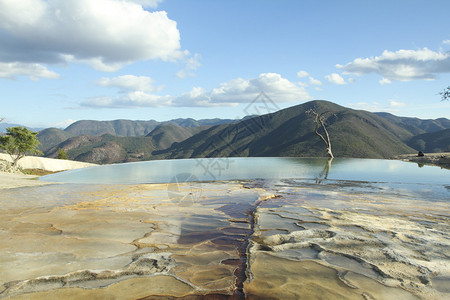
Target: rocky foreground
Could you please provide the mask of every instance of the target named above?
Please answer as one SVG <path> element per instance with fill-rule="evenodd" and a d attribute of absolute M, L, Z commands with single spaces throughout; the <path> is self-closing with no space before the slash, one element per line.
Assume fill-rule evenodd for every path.
<path fill-rule="evenodd" d="M 213 299 L 317 299 L 444 299 L 450 297 L 450 253 L 450 208 L 447 200 L 450 191 L 444 186 L 425 186 L 423 191 L 416 185 L 403 185 L 398 189 L 385 183 L 337 182 L 319 185 L 295 180 L 286 180 L 281 182 L 247 181 L 130 185 L 74 185 L 68 184 L 5 190 L 0 194 L 0 298 L 21 299 L 202 299 L 207 296 Z"/>

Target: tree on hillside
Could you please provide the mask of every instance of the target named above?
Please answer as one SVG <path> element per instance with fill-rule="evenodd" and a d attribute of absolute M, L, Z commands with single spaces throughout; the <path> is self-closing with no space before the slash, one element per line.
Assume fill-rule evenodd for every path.
<path fill-rule="evenodd" d="M 58 148 L 58 150 L 57 159 L 68 160 L 69 158 L 66 151 L 64 149 L 60 148 Z"/>
<path fill-rule="evenodd" d="M 321 138 L 325 145 L 327 150 L 327 153 L 330 159 L 333 159 L 334 157 L 332 150 L 330 137 L 326 127 L 326 121 L 332 114 L 332 113 L 328 111 L 320 114 L 315 110 L 313 109 L 309 109 L 306 113 L 314 118 L 315 126 L 314 133 Z M 323 132 L 324 132 L 325 136 L 319 132 L 319 128 L 322 128 Z"/>
<path fill-rule="evenodd" d="M 12 161 L 12 168 L 13 170 L 17 169 L 18 161 L 25 156 L 26 153 L 35 154 L 41 154 L 42 152 L 37 149 L 38 145 L 40 144 L 36 136 L 38 133 L 30 130 L 24 127 L 15 127 L 7 128 L 5 136 L 0 136 L 0 149 L 2 149 L 11 156 Z"/>
<path fill-rule="evenodd" d="M 450 86 L 449 86 L 445 89 L 443 90 L 445 91 L 438 93 L 441 95 L 441 99 L 442 101 L 446 100 L 450 100 Z"/>

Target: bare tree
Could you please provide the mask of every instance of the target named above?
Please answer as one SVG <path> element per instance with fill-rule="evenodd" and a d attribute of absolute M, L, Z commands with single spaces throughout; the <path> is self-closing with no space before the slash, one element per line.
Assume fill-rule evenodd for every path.
<path fill-rule="evenodd" d="M 448 86 L 448 87 L 444 89 L 445 90 L 439 93 L 441 95 L 441 99 L 442 101 L 446 100 L 450 100 L 450 86 Z"/>
<path fill-rule="evenodd" d="M 334 114 L 328 111 L 320 114 L 316 111 L 317 110 L 311 109 L 307 111 L 306 110 L 306 114 L 310 115 L 314 118 L 315 124 L 315 126 L 314 133 L 321 138 L 325 145 L 327 150 L 327 153 L 330 159 L 333 159 L 334 157 L 332 150 L 330 137 L 326 127 L 326 120 L 327 120 L 329 116 L 333 115 Z M 320 133 L 319 130 L 320 126 L 322 128 L 325 135 L 325 136 Z"/>

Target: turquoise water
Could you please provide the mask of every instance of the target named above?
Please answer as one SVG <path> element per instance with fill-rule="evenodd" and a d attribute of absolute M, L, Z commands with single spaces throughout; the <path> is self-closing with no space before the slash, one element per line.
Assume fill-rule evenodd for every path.
<path fill-rule="evenodd" d="M 97 166 L 58 173 L 41 177 L 43 181 L 90 184 L 128 184 L 161 183 L 195 181 L 238 180 L 255 179 L 309 179 L 318 181 L 325 180 L 337 180 L 421 184 L 431 184 L 450 185 L 450 171 L 433 166 L 424 166 L 419 168 L 418 164 L 393 160 L 363 159 L 337 158 L 330 163 L 324 158 L 204 158 L 198 159 L 163 160 Z"/>

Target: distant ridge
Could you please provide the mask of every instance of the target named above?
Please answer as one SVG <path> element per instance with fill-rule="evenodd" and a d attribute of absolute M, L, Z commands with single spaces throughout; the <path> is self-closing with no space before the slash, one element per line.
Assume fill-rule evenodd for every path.
<path fill-rule="evenodd" d="M 435 132 L 449 128 L 450 128 L 450 120 L 445 118 L 431 119 L 425 119 L 427 120 L 417 118 L 405 117 L 400 117 L 384 112 L 380 112 L 378 113 L 374 113 L 397 124 L 406 129 L 415 135 L 426 133 L 430 133 Z"/>
<path fill-rule="evenodd" d="M 415 136 L 406 143 L 411 147 L 420 151 L 427 153 L 450 152 L 450 129 L 444 129 L 444 130 L 428 133 L 422 134 Z"/>
<path fill-rule="evenodd" d="M 85 135 L 100 136 L 104 134 L 108 134 L 125 137 L 136 136 L 145 136 L 147 135 L 158 126 L 169 123 L 178 125 L 182 127 L 196 127 L 208 125 L 209 126 L 236 122 L 236 120 L 226 119 L 210 119 L 196 120 L 191 118 L 183 119 L 180 118 L 162 122 L 159 122 L 154 120 L 144 121 L 122 120 L 103 121 L 85 120 L 78 121 L 72 124 L 64 130 L 74 136 L 77 135 Z"/>
<path fill-rule="evenodd" d="M 176 142 L 180 142 L 212 126 L 203 125 L 192 127 L 183 127 L 175 123 L 169 122 L 171 123 L 165 123 L 158 126 L 146 136 L 152 139 L 155 149 L 165 149 L 169 147 Z"/>
<path fill-rule="evenodd" d="M 4 133 L 6 132 L 6 128 L 12 127 L 23 126 L 21 127 L 26 127 L 31 130 L 37 132 L 43 129 L 41 128 L 33 128 L 26 126 L 21 125 L 19 124 L 15 124 L 3 122 L 0 122 L 0 133 Z"/>
<path fill-rule="evenodd" d="M 116 163 L 121 162 L 129 162 L 153 159 L 152 152 L 170 147 L 173 143 L 180 142 L 209 127 L 205 125 L 194 127 L 182 127 L 174 123 L 163 123 L 165 124 L 159 125 L 146 136 L 135 137 L 127 136 L 119 136 L 108 134 L 97 136 L 83 135 L 66 138 L 69 133 L 56 129 L 52 129 L 49 131 L 42 132 L 43 136 L 38 136 L 38 138 L 46 141 L 45 156 L 55 158 L 58 154 L 58 149 L 63 149 L 71 159 L 75 160 L 100 164 Z M 64 139 L 59 143 L 53 143 L 59 139 Z M 48 147 L 52 136 L 52 146 Z"/>
<path fill-rule="evenodd" d="M 218 125 L 204 131 L 180 143 L 175 144 L 168 149 L 154 153 L 159 158 L 219 157 L 232 156 L 325 156 L 325 150 L 321 140 L 313 132 L 314 125 L 312 119 L 306 115 L 306 110 L 313 108 L 320 112 L 330 111 L 336 116 L 328 119 L 328 129 L 330 133 L 333 145 L 333 151 L 337 157 L 357 157 L 386 158 L 405 153 L 412 153 L 416 151 L 403 143 L 414 135 L 411 132 L 395 123 L 373 113 L 346 108 L 328 101 L 316 100 L 281 110 L 277 112 L 241 121 L 234 124 Z"/>
<path fill-rule="evenodd" d="M 399 117 L 386 113 L 375 113 L 347 108 L 325 100 L 315 100 L 261 116 L 248 116 L 240 120 L 223 119 L 213 119 L 195 120 L 190 118 L 159 122 L 153 120 L 147 121 L 116 120 L 112 121 L 92 121 L 86 120 L 76 122 L 64 130 L 52 128 L 41 131 L 38 136 L 42 144 L 41 148 L 47 157 L 56 157 L 60 147 L 68 153 L 70 159 L 101 164 L 159 159 L 238 156 L 285 156 L 290 157 L 326 156 L 323 142 L 313 133 L 314 121 L 305 113 L 309 109 L 313 108 L 320 112 L 328 111 L 334 114 L 327 121 L 335 156 L 341 157 L 391 158 L 401 154 L 416 153 L 423 150 L 436 149 L 447 151 L 449 144 L 448 136 L 450 127 L 450 120 L 443 118 L 432 120 L 423 120 L 416 118 Z"/>

